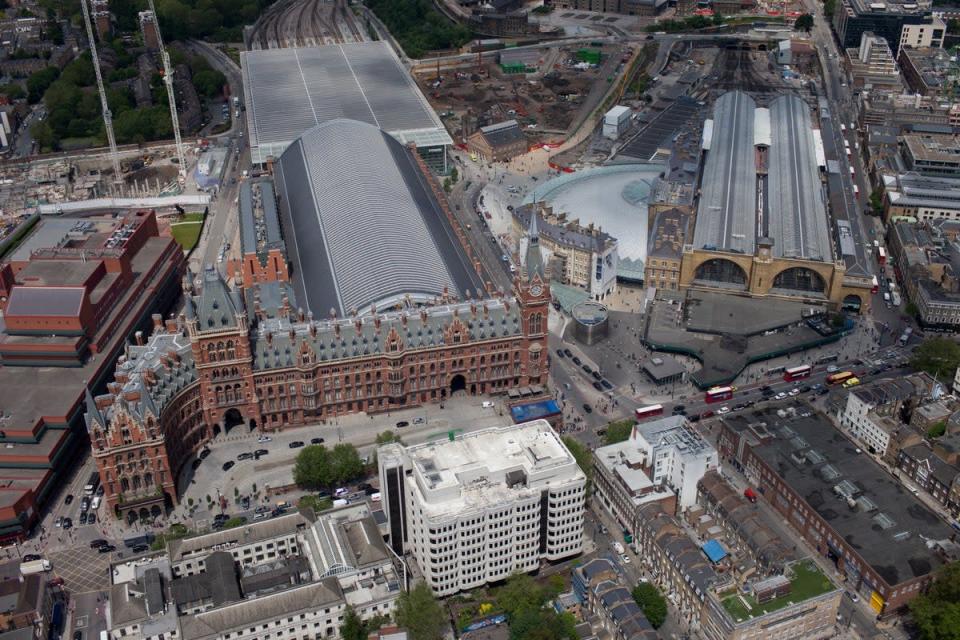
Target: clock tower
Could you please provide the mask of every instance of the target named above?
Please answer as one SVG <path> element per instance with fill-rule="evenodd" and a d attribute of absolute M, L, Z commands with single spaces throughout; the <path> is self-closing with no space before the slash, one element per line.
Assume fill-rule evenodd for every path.
<path fill-rule="evenodd" d="M 522 358 L 525 378 L 528 384 L 545 384 L 547 380 L 548 368 L 547 328 L 549 309 L 551 299 L 548 273 L 539 243 L 538 216 L 537 210 L 532 210 L 530 222 L 527 233 L 527 244 L 522 267 L 514 277 L 514 290 L 520 307 L 525 339 L 525 349 Z"/>

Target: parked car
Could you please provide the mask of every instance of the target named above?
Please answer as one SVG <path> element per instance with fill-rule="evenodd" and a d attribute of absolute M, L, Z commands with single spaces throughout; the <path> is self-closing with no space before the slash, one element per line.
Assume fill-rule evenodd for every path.
<path fill-rule="evenodd" d="M 253 453 L 249 452 L 243 452 L 237 456 L 237 461 L 242 461 L 246 460 L 251 459 L 254 457 Z"/>
<path fill-rule="evenodd" d="M 229 471 L 234 465 L 235 467 L 235 462 L 233 461 L 226 461 L 222 466 L 222 470 L 225 471 Z"/>
<path fill-rule="evenodd" d="M 719 415 L 725 415 L 725 414 L 730 412 L 730 408 L 727 406 L 723 406 L 718 409 L 717 409 L 716 413 Z"/>
<path fill-rule="evenodd" d="M 95 524 L 97 520 L 97 515 L 93 512 L 89 512 L 87 518 L 87 525 L 91 525 Z"/>
<path fill-rule="evenodd" d="M 68 494 L 65 498 L 64 503 L 66 505 L 70 505 L 74 500 L 74 495 L 72 494 Z"/>
<path fill-rule="evenodd" d="M 80 513 L 79 518 L 79 525 L 86 525 L 87 523 L 87 511 L 86 513 L 85 511 Z"/>
<path fill-rule="evenodd" d="M 211 450 L 209 448 L 206 448 L 202 449 L 198 457 L 202 460 L 209 456 L 211 454 Z"/>
<path fill-rule="evenodd" d="M 557 356 L 561 358 L 565 357 L 564 354 L 563 350 L 562 350 L 558 348 L 556 351 Z"/>
<path fill-rule="evenodd" d="M 600 382 L 596 381 L 595 380 L 592 384 L 592 386 L 598 391 L 603 391 L 603 387 Z"/>
<path fill-rule="evenodd" d="M 572 352 L 568 349 L 564 349 L 563 352 L 566 357 L 570 358 L 574 357 L 573 356 Z"/>
<path fill-rule="evenodd" d="M 310 444 L 316 445 L 323 444 L 326 440 L 322 437 L 315 437 L 310 440 Z"/>
<path fill-rule="evenodd" d="M 141 544 L 133 547 L 132 550 L 133 553 L 145 553 L 150 550 L 150 546 L 145 544 Z"/>
<path fill-rule="evenodd" d="M 701 413 L 700 416 L 701 419 L 706 419 L 714 416 L 715 412 L 712 410 L 708 410 L 706 411 Z"/>
<path fill-rule="evenodd" d="M 61 527 L 66 530 L 72 528 L 73 526 L 73 522 L 71 518 L 67 517 L 66 516 L 63 520 Z"/>
<path fill-rule="evenodd" d="M 110 553 L 115 552 L 116 548 L 113 544 L 109 544 L 98 547 L 98 552 L 102 554 L 105 553 Z"/>
<path fill-rule="evenodd" d="M 231 517 L 229 515 L 224 513 L 219 513 L 221 514 L 216 514 L 214 517 L 214 521 L 217 522 L 222 522 L 227 520 Z"/>
<path fill-rule="evenodd" d="M 397 428 L 404 428 L 408 426 L 409 426 L 409 422 L 405 421 L 399 421 L 395 424 Z"/>
<path fill-rule="evenodd" d="M 191 466 L 192 470 L 196 471 L 201 465 L 203 461 L 203 460 L 199 458 L 192 460 Z"/>
<path fill-rule="evenodd" d="M 573 357 L 571 360 L 575 365 L 580 366 L 582 363 L 582 361 L 577 357 Z"/>
<path fill-rule="evenodd" d="M 272 437 L 271 439 L 270 437 L 265 435 L 262 435 L 258 437 L 257 442 L 260 443 L 264 443 L 272 441 Z"/>
<path fill-rule="evenodd" d="M 592 408 L 589 404 L 585 403 L 582 406 L 582 407 L 585 413 L 589 414 L 592 413 L 593 409 Z"/>
<path fill-rule="evenodd" d="M 107 540 L 101 539 L 95 539 L 89 543 L 90 549 L 95 549 L 103 545 L 109 544 Z"/>
<path fill-rule="evenodd" d="M 288 444 L 291 449 L 303 447 L 304 446 L 304 442 L 300 441 L 294 441 Z"/>
<path fill-rule="evenodd" d="M 42 557 L 38 554 L 24 554 L 22 558 L 22 562 L 33 562 L 41 559 Z"/>
<path fill-rule="evenodd" d="M 609 390 L 613 389 L 613 385 L 607 380 L 605 379 L 601 379 L 600 382 L 603 387 L 608 390 Z"/>
<path fill-rule="evenodd" d="M 258 457 L 269 454 L 269 451 L 266 449 L 259 449 L 254 452 L 254 457 Z"/>

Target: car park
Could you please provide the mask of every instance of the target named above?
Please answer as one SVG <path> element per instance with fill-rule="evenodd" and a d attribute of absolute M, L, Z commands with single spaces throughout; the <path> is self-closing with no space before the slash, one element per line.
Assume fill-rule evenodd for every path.
<path fill-rule="evenodd" d="M 235 461 L 226 461 L 222 466 L 222 470 L 224 471 L 228 471 L 235 465 Z"/>
<path fill-rule="evenodd" d="M 294 441 L 288 444 L 291 449 L 303 447 L 304 446 L 304 442 L 300 441 Z"/>

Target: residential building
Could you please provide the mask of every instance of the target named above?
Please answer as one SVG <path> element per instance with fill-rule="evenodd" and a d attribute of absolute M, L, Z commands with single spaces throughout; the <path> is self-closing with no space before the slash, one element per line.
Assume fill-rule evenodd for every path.
<path fill-rule="evenodd" d="M 945 426 L 950 416 L 956 411 L 956 403 L 952 402 L 947 399 L 934 399 L 924 403 L 914 409 L 910 418 L 910 426 L 920 431 L 925 433 L 941 423 Z M 934 398 L 937 398 L 942 395 L 943 386 L 937 385 L 936 393 L 930 395 Z"/>
<path fill-rule="evenodd" d="M 870 452 L 895 461 L 897 454 L 890 448 L 897 443 L 896 434 L 906 427 L 904 419 L 916 406 L 929 397 L 935 383 L 927 374 L 916 374 L 903 378 L 878 380 L 856 387 L 842 393 L 835 417 L 839 425 L 846 430 Z"/>
<path fill-rule="evenodd" d="M 884 617 L 899 614 L 912 599 L 928 587 L 938 569 L 954 556 L 953 531 L 869 457 L 844 444 L 843 435 L 822 415 L 805 410 L 803 405 L 796 404 L 723 419 L 717 443 L 723 456 L 735 459 L 758 494 L 793 526 L 818 552 L 833 560 L 846 579 L 847 589 L 858 592 L 878 615 Z"/>
<path fill-rule="evenodd" d="M 682 209 L 675 207 L 658 211 L 654 216 L 648 241 L 647 259 L 645 263 L 644 283 L 649 287 L 661 289 L 675 290 L 679 288 L 683 247 L 690 237 L 692 229 L 693 215 Z"/>
<path fill-rule="evenodd" d="M 53 609 L 56 604 L 65 610 L 67 605 L 66 596 L 61 587 L 50 586 L 48 582 L 49 578 L 46 574 L 35 574 L 26 576 L 8 577 L 0 582 L 0 640 L 23 640 L 46 638 L 54 632 L 51 623 L 53 616 Z"/>
<path fill-rule="evenodd" d="M 529 149 L 529 145 L 518 122 L 514 119 L 482 127 L 466 139 L 467 149 L 478 156 L 483 162 L 493 162 L 508 161 L 517 156 L 526 153 Z"/>
<path fill-rule="evenodd" d="M 913 134 L 902 136 L 901 141 L 902 154 L 909 170 L 915 171 L 925 176 L 938 177 L 960 177 L 960 137 L 943 134 L 928 134 L 920 135 Z"/>
<path fill-rule="evenodd" d="M 671 416 L 664 418 L 635 424 L 628 440 L 599 448 L 594 451 L 594 464 L 597 495 L 601 502 L 627 531 L 632 530 L 638 507 L 651 503 L 658 503 L 668 513 L 681 512 L 695 504 L 697 483 L 707 471 L 720 467 L 716 450 L 693 429 L 683 416 Z"/>
<path fill-rule="evenodd" d="M 113 566 L 111 638 L 136 637 L 147 640 L 176 638 L 195 640 L 262 639 L 268 637 L 311 640 L 319 636 L 337 638 L 348 605 L 364 620 L 391 613 L 403 586 L 393 562 L 403 563 L 387 549 L 367 504 L 356 504 L 317 515 L 309 511 L 294 513 L 232 529 L 187 538 L 168 545 L 167 552 Z"/>
<path fill-rule="evenodd" d="M 672 600 L 680 615 L 688 622 L 700 622 L 709 592 L 718 585 L 729 582 L 729 576 L 721 575 L 716 572 L 699 548 L 690 539 L 677 521 L 657 504 L 648 504 L 637 508 L 636 527 L 634 531 L 634 546 L 662 592 L 675 594 Z"/>
<path fill-rule="evenodd" d="M 22 538 L 37 522 L 48 499 L 55 494 L 64 474 L 69 474 L 85 443 L 83 428 L 83 405 L 86 389 L 102 389 L 126 341 L 156 312 L 165 314 L 177 296 L 185 262 L 181 248 L 170 236 L 160 236 L 155 214 L 147 210 L 115 216 L 63 217 L 53 216 L 27 220 L 22 242 L 8 253 L 0 269 L 0 302 L 5 322 L 0 331 L 0 405 L 3 409 L 2 452 L 0 456 L 0 496 L 0 540 Z"/>
<path fill-rule="evenodd" d="M 516 272 L 513 297 L 489 291 L 474 266 L 472 250 L 456 227 L 441 189 L 418 153 L 372 125 L 341 119 L 322 123 L 291 144 L 274 166 L 283 238 L 297 237 L 298 243 L 284 243 L 292 280 L 259 282 L 246 289 L 229 287 L 211 264 L 198 278 L 187 275 L 181 315 L 155 324 L 152 334 L 127 348 L 106 391 L 87 402 L 87 428 L 110 511 L 126 519 L 146 518 L 178 502 L 173 480 L 209 439 L 239 424 L 272 431 L 360 411 L 374 413 L 442 401 L 461 389 L 471 395 L 501 392 L 546 383 L 546 342 L 549 281 L 535 225 L 529 234 L 523 267 Z M 348 138 L 357 148 L 345 161 L 323 152 Z"/>
<path fill-rule="evenodd" d="M 563 283 L 579 287 L 585 290 L 596 300 L 603 300 L 616 290 L 618 264 L 619 266 L 618 241 L 592 224 L 583 227 L 577 219 L 569 219 L 566 213 L 554 213 L 553 208 L 542 202 L 518 206 L 513 212 L 514 231 L 520 233 L 530 227 L 532 213 L 536 212 L 539 242 L 547 262 L 553 265 L 551 272 L 553 278 Z"/>
<path fill-rule="evenodd" d="M 917 125 L 954 126 L 960 125 L 960 105 L 942 102 L 933 96 L 925 96 L 918 94 L 898 94 L 887 92 L 862 92 L 859 97 L 861 126 L 872 125 L 897 127 L 901 132 L 910 131 Z"/>
<path fill-rule="evenodd" d="M 960 220 L 960 177 L 930 177 L 911 172 L 899 173 L 894 177 L 886 178 L 886 192 L 884 201 L 883 218 L 886 223 L 896 217 L 913 218 L 920 222 L 931 222 L 939 220 Z"/>
<path fill-rule="evenodd" d="M 569 451 L 546 421 L 538 420 L 522 424 L 451 435 L 450 439 L 405 447 L 395 443 L 378 449 L 381 486 L 390 533 L 390 544 L 399 555 L 408 552 L 416 559 L 425 580 L 438 596 L 445 596 L 507 578 L 513 573 L 534 571 L 542 560 L 555 561 L 581 553 L 586 478 Z"/>
<path fill-rule="evenodd" d="M 883 3 L 873 3 L 868 0 L 842 0 L 837 6 L 833 16 L 833 26 L 843 49 L 859 46 L 863 32 L 871 32 L 886 40 L 892 50 L 898 54 L 904 25 L 931 25 L 929 3 L 925 4 L 915 3 L 904 0 L 893 0 Z M 920 36 L 920 32 L 912 32 L 907 40 L 916 41 Z"/>
<path fill-rule="evenodd" d="M 905 23 L 902 28 L 899 47 L 901 51 L 906 47 L 917 49 L 933 47 L 942 49 L 946 32 L 946 24 L 940 16 L 935 14 L 930 17 L 928 22 L 924 23 L 911 24 Z"/>
<path fill-rule="evenodd" d="M 928 493 L 948 510 L 953 517 L 957 517 L 960 512 L 960 504 L 957 500 L 957 488 L 960 478 L 960 469 L 939 458 L 927 442 L 902 449 L 899 454 L 897 467 L 922 489 Z"/>
<path fill-rule="evenodd" d="M 898 61 L 904 80 L 911 93 L 943 99 L 949 86 L 948 76 L 957 65 L 947 51 L 939 47 L 925 47 L 919 48 L 905 47 L 900 50 Z"/>
<path fill-rule="evenodd" d="M 612 638 L 616 640 L 655 640 L 660 637 L 653 628 L 632 596 L 630 590 L 620 582 L 608 581 L 599 583 L 593 587 L 593 596 L 590 601 L 594 605 L 591 610 L 597 617 L 600 627 Z"/>
<path fill-rule="evenodd" d="M 907 299 L 917 307 L 917 318 L 922 326 L 955 330 L 960 324 L 960 247 L 957 242 L 937 238 L 937 242 L 926 227 L 905 222 L 897 222 L 888 228 L 888 245 L 895 267 L 900 276 Z"/>
<path fill-rule="evenodd" d="M 155 16 L 152 11 L 139 11 L 138 17 L 142 36 L 144 44 L 148 51 L 155 52 L 159 51 L 160 45 L 160 40 L 159 27 Z"/>
<path fill-rule="evenodd" d="M 853 87 L 857 89 L 879 90 L 901 92 L 903 87 L 899 69 L 890 46 L 884 38 L 877 36 L 871 32 L 863 32 L 858 49 L 848 49 L 846 53 Z"/>

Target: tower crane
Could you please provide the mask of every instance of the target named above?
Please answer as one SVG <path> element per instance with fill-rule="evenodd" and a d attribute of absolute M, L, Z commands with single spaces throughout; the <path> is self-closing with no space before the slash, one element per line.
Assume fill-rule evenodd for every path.
<path fill-rule="evenodd" d="M 149 0 L 149 8 L 153 15 L 155 29 L 163 66 L 164 80 L 167 92 L 179 166 L 179 178 L 182 183 L 186 181 L 186 165 L 183 144 L 180 129 L 175 94 L 173 72 L 169 55 L 165 47 L 160 29 L 159 18 L 154 5 L 154 0 Z"/>
<path fill-rule="evenodd" d="M 101 73 L 89 8 L 86 0 L 80 0 L 90 48 L 91 56 L 96 78 L 101 104 L 104 123 L 108 141 L 112 166 L 114 173 L 114 180 L 118 183 L 122 181 L 122 176 L 114 131 L 112 123 L 112 114 L 108 102 Z"/>

